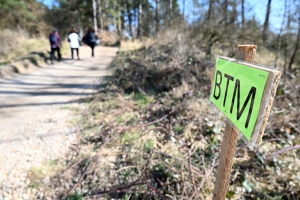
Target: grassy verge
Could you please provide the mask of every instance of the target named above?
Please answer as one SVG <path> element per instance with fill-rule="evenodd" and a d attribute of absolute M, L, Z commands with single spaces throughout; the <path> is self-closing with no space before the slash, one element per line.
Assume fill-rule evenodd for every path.
<path fill-rule="evenodd" d="M 6 65 L 15 62 L 19 62 L 20 65 L 28 65 L 28 63 L 35 65 L 38 65 L 44 63 L 48 60 L 50 56 L 49 52 L 50 50 L 49 43 L 48 39 L 42 38 L 29 38 L 26 32 L 20 31 L 14 31 L 6 29 L 0 33 L 0 47 L 1 45 L 0 54 L 0 66 Z M 65 40 L 63 43 L 63 47 L 61 51 L 62 55 L 66 55 L 69 51 L 68 47 L 69 47 L 68 43 Z M 21 62 L 25 60 L 29 62 Z"/>
<path fill-rule="evenodd" d="M 75 123 L 81 126 L 81 135 L 80 142 L 71 147 L 71 151 L 62 162 L 66 166 L 51 177 L 51 183 L 39 185 L 43 190 L 47 190 L 52 198 L 63 199 L 89 199 L 93 198 L 102 199 L 211 199 L 213 191 L 222 135 L 224 128 L 224 117 L 209 104 L 210 83 L 209 75 L 211 63 L 200 55 L 187 51 L 182 51 L 185 47 L 175 39 L 155 41 L 151 46 L 122 50 L 110 65 L 114 72 L 114 76 L 108 83 L 106 88 L 102 90 L 88 103 L 81 116 Z M 290 150 L 282 154 L 273 155 L 279 150 L 297 145 L 300 141 L 298 120 L 299 122 L 300 92 L 291 92 L 293 87 L 300 84 L 299 74 L 295 71 L 296 78 L 280 84 L 268 127 L 261 148 L 250 152 L 241 140 L 238 145 L 229 188 L 227 195 L 228 199 L 296 199 L 300 197 L 299 173 L 300 167 L 299 149 Z"/>

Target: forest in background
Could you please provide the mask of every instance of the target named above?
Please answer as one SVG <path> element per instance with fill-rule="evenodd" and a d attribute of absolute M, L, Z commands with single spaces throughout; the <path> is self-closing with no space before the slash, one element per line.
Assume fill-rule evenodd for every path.
<path fill-rule="evenodd" d="M 259 22 L 255 13 L 247 0 L 126 0 L 53 0 L 51 8 L 36 0 L 2 0 L 0 3 L 0 43 L 5 44 L 5 30 L 9 29 L 13 31 L 17 31 L 29 38 L 36 37 L 47 37 L 50 31 L 54 28 L 58 29 L 61 35 L 65 38 L 71 28 L 76 28 L 82 36 L 88 27 L 93 27 L 99 32 L 103 31 L 117 34 L 117 40 L 125 39 L 127 34 L 131 36 L 135 39 L 140 39 L 159 36 L 162 31 L 173 30 L 177 30 L 177 34 L 185 34 L 184 42 L 199 47 L 203 53 L 208 56 L 213 55 L 212 51 L 218 48 L 222 51 L 225 56 L 234 57 L 236 52 L 236 45 L 247 43 L 254 43 L 260 47 L 265 47 L 275 55 L 274 61 L 268 65 L 276 67 L 280 64 L 282 68 L 291 70 L 294 64 L 298 65 L 300 62 L 299 49 L 300 31 L 300 15 L 298 11 L 300 6 L 299 2 L 295 0 L 284 0 L 283 14 L 278 23 L 280 26 L 279 30 L 271 30 L 270 25 L 270 12 L 279 12 L 272 9 L 271 4 L 277 2 L 274 0 L 268 0 L 265 18 L 263 23 Z M 11 46 L 15 46 L 12 42 L 2 47 Z M 279 58 L 283 61 L 281 64 Z"/>

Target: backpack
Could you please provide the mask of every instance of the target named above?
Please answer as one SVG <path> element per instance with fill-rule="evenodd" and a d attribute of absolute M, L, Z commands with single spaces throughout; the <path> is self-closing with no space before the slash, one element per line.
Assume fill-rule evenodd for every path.
<path fill-rule="evenodd" d="M 96 33 L 90 32 L 87 34 L 87 38 L 86 39 L 88 43 L 96 43 L 97 38 L 95 34 Z"/>
<path fill-rule="evenodd" d="M 51 44 L 55 44 L 57 41 L 57 39 L 55 35 L 54 34 L 50 34 L 49 39 Z"/>

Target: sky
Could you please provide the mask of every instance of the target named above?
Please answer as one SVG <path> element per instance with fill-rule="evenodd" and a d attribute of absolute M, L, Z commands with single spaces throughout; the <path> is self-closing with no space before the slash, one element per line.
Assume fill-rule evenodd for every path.
<path fill-rule="evenodd" d="M 284 0 L 273 0 L 271 4 L 270 23 L 270 28 L 274 31 L 278 31 L 280 28 L 282 23 L 284 12 Z M 261 24 L 263 24 L 265 19 L 267 9 L 267 5 L 268 1 L 266 0 L 251 0 L 253 1 L 248 1 L 249 6 L 252 7 L 253 7 L 253 13 L 255 13 L 255 16 L 257 20 L 261 22 Z"/>
<path fill-rule="evenodd" d="M 51 8 L 54 3 L 54 0 L 38 0 L 38 1 L 42 2 L 50 8 Z"/>
<path fill-rule="evenodd" d="M 246 18 L 252 18 L 253 14 L 255 17 L 262 25 L 264 23 L 266 12 L 267 4 L 268 0 L 246 0 L 245 3 L 245 11 L 249 9 L 251 9 L 248 15 L 247 12 L 246 13 Z M 276 32 L 279 31 L 282 22 L 284 9 L 284 0 L 272 0 L 271 6 L 270 23 L 270 29 Z M 192 13 L 193 7 L 193 3 L 192 5 L 193 0 L 185 0 L 185 13 Z M 55 0 L 39 0 L 51 8 Z M 183 7 L 182 2 L 184 1 L 179 0 L 179 5 L 181 8 L 183 11 Z M 195 19 L 193 18 L 197 16 L 187 16 L 191 19 Z"/>
<path fill-rule="evenodd" d="M 250 18 L 254 15 L 257 20 L 262 24 L 263 24 L 265 19 L 267 7 L 268 0 L 245 0 L 245 16 L 246 18 Z M 284 0 L 272 0 L 271 4 L 270 23 L 270 29 L 274 31 L 279 31 L 282 22 L 284 10 Z M 185 0 L 185 13 L 187 14 L 191 14 L 193 9 L 193 0 Z M 179 4 L 181 8 L 182 11 L 183 7 L 182 2 L 184 1 L 178 0 Z M 198 18 L 197 17 L 197 16 L 187 16 L 192 19 Z M 241 9 L 239 6 L 238 8 L 239 12 Z"/>

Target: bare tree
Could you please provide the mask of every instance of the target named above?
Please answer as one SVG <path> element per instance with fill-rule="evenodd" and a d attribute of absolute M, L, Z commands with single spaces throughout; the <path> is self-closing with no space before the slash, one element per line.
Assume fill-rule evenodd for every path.
<path fill-rule="evenodd" d="M 98 0 L 98 9 L 100 20 L 100 28 L 103 29 L 104 27 L 103 26 L 103 22 L 102 9 L 101 0 Z"/>
<path fill-rule="evenodd" d="M 121 8 L 120 6 L 121 14 L 121 26 L 122 30 L 123 30 L 127 29 L 125 27 L 125 13 L 126 7 L 125 9 L 126 1 L 127 0 L 120 0 L 120 4 Z M 122 32 L 121 35 L 121 39 L 123 35 L 123 34 Z"/>
<path fill-rule="evenodd" d="M 236 23 L 234 22 L 236 22 L 238 18 L 238 14 L 237 7 L 238 4 L 236 0 L 234 0 L 231 2 L 233 11 L 231 12 L 233 12 L 231 16 L 231 18 L 229 22 L 229 23 L 234 24 Z"/>
<path fill-rule="evenodd" d="M 277 39 L 277 50 L 275 60 L 274 68 L 276 69 L 278 64 L 278 59 L 281 46 L 282 36 L 282 34 L 284 26 L 287 13 L 287 0 L 285 0 L 284 9 L 284 14 L 280 29 Z"/>
<path fill-rule="evenodd" d="M 244 26 L 245 19 L 244 12 L 244 6 L 245 0 L 242 0 L 241 3 L 241 8 L 242 6 L 241 10 L 241 14 L 242 22 L 241 21 L 242 25 L 242 29 L 246 28 Z"/>
<path fill-rule="evenodd" d="M 156 35 L 158 35 L 159 30 L 160 26 L 159 28 L 160 24 L 159 16 L 160 10 L 160 0 L 156 0 L 156 11 L 155 15 L 156 25 Z"/>
<path fill-rule="evenodd" d="M 224 0 L 223 7 L 224 22 L 225 28 L 227 25 L 227 20 L 228 22 L 227 17 L 228 4 L 228 0 Z"/>
<path fill-rule="evenodd" d="M 287 21 L 285 31 L 286 32 L 285 34 L 286 36 L 284 37 L 287 37 L 290 33 L 291 23 L 292 19 L 291 21 L 292 18 L 290 6 L 291 6 L 290 1 L 290 0 L 289 1 L 289 6 L 287 12 L 288 10 L 287 17 Z M 284 67 L 284 72 L 285 74 L 286 70 L 288 63 L 287 65 L 288 61 L 288 47 L 289 45 L 285 42 L 286 44 L 284 46 L 284 62 L 283 69 Z"/>
<path fill-rule="evenodd" d="M 267 9 L 265 20 L 263 29 L 263 33 L 262 38 L 265 45 L 267 38 L 267 37 L 269 26 L 269 18 L 271 10 L 271 1 L 273 0 L 268 0 Z"/>
<path fill-rule="evenodd" d="M 97 14 L 96 9 L 96 0 L 92 0 L 93 2 L 93 15 L 94 29 L 97 34 L 97 23 L 96 12 Z"/>
<path fill-rule="evenodd" d="M 183 6 L 183 13 L 182 16 L 184 20 L 185 14 L 185 0 L 183 0 L 182 4 Z"/>
<path fill-rule="evenodd" d="M 142 0 L 139 0 L 139 4 L 138 17 L 138 26 L 137 37 L 139 38 L 141 36 L 142 32 Z"/>
<path fill-rule="evenodd" d="M 172 18 L 173 6 L 172 2 L 173 4 L 173 0 L 169 0 L 169 27 L 173 26 L 172 25 Z"/>
<path fill-rule="evenodd" d="M 294 50 L 291 57 L 288 68 L 290 71 L 292 68 L 292 66 L 296 55 L 299 48 L 300 34 L 300 15 L 299 13 L 298 20 L 298 25 L 297 38 L 295 44 Z"/>
<path fill-rule="evenodd" d="M 214 3 L 214 0 L 209 0 L 209 7 L 207 17 L 208 20 L 212 20 L 213 18 L 213 11 L 214 7 L 213 9 L 214 5 L 213 7 Z"/>
<path fill-rule="evenodd" d="M 118 17 L 118 33 L 121 38 L 122 38 L 122 21 L 121 16 L 122 18 L 122 11 L 121 13 L 122 8 L 121 10 L 121 4 L 119 0 L 118 0 L 117 4 L 118 14 L 117 19 Z"/>
<path fill-rule="evenodd" d="M 132 26 L 132 18 L 131 7 L 129 1 L 130 0 L 126 0 L 127 13 L 128 21 L 129 28 L 130 36 L 133 37 Z"/>

